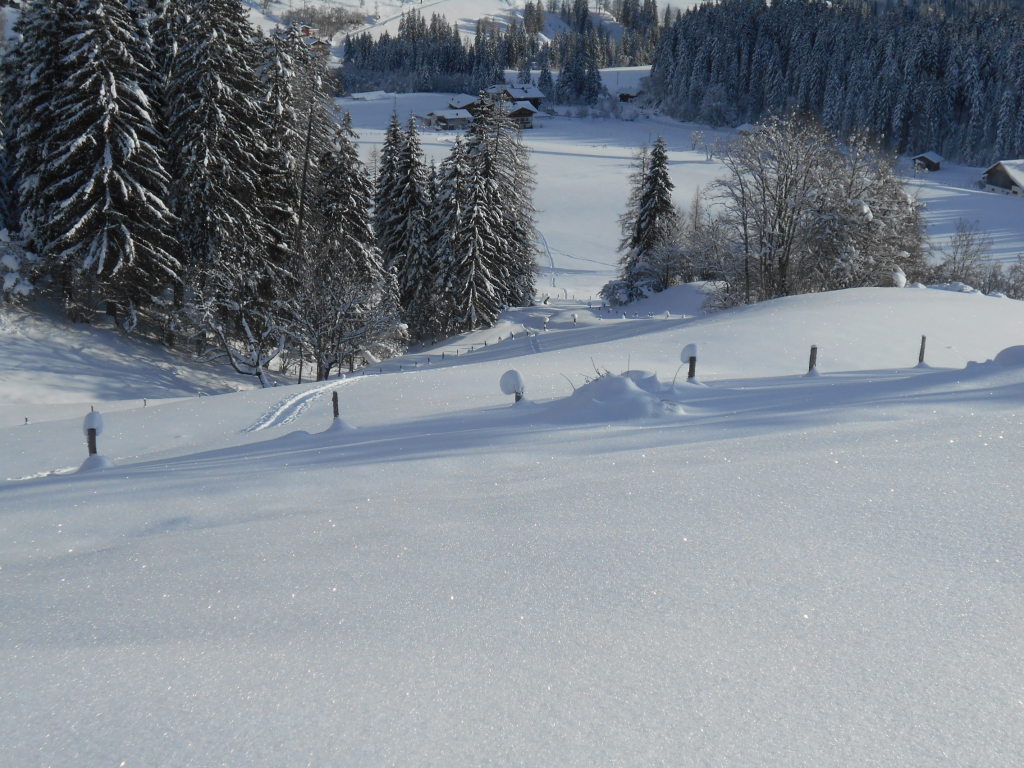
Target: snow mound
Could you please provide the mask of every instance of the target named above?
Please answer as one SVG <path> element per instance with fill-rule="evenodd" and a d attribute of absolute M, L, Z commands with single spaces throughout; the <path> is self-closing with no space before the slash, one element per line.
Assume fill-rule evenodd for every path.
<path fill-rule="evenodd" d="M 78 472 L 89 472 L 103 470 L 113 468 L 114 464 L 105 456 L 98 454 L 92 454 L 86 459 L 79 468 Z"/>
<path fill-rule="evenodd" d="M 342 432 L 348 432 L 353 430 L 356 428 L 339 416 L 332 419 L 331 424 L 324 430 L 322 434 L 328 434 Z"/>
<path fill-rule="evenodd" d="M 994 359 L 995 363 L 1006 366 L 1024 366 L 1024 345 L 1018 345 L 1006 348 L 999 352 Z"/>
<path fill-rule="evenodd" d="M 665 389 L 655 375 L 640 371 L 631 371 L 621 375 L 607 374 L 599 377 L 576 389 L 570 397 L 549 404 L 547 411 L 554 420 L 565 423 L 603 422 L 666 418 L 673 417 L 683 414 L 682 406 L 661 397 L 661 392 Z"/>

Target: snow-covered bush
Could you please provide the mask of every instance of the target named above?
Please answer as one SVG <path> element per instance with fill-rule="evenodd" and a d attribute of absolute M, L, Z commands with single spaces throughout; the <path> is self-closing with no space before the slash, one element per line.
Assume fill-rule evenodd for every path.
<path fill-rule="evenodd" d="M 38 259 L 36 255 L 24 249 L 18 244 L 12 241 L 6 229 L 0 231 L 0 299 L 7 300 L 14 300 L 28 296 L 33 288 L 30 276 L 33 265 L 37 264 Z"/>

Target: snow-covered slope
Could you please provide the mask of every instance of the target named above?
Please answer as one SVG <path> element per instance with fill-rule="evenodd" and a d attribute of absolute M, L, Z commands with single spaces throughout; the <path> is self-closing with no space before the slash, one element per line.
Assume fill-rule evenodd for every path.
<path fill-rule="evenodd" d="M 614 271 L 627 164 L 635 145 L 665 135 L 680 203 L 717 175 L 719 167 L 688 147 L 690 127 L 659 117 L 628 122 L 556 118 L 526 136 L 535 154 L 547 304 L 510 312 L 496 328 L 447 341 L 346 380 L 236 392 L 237 380 L 161 354 L 107 330 L 59 329 L 44 317 L 0 315 L 0 724 L 0 764 L 16 766 L 534 766 L 1017 766 L 1023 750 L 1024 548 L 1020 447 L 1024 442 L 1024 353 L 1024 303 L 916 288 L 866 289 L 792 298 L 705 317 L 699 285 L 679 287 L 621 312 L 602 311 L 589 299 Z M 443 95 L 414 95 L 347 102 L 368 150 L 378 143 L 389 114 L 429 111 Z M 115 468 L 76 474 L 86 454 L 80 421 L 92 404 L 106 416 L 98 447 Z M 527 399 L 517 405 L 498 390 L 499 377 L 511 367 L 523 374 Z M 686 383 L 680 350 L 698 344 L 697 384 Z M 431 132 L 424 147 L 439 159 L 454 136 Z M 330 395 L 336 390 L 346 424 L 331 430 Z M 804 377 L 810 344 L 819 345 L 818 376 Z M 915 368 L 921 334 L 928 337 L 927 368 Z"/>
<path fill-rule="evenodd" d="M 185 353 L 175 354 L 161 347 L 115 331 L 111 326 L 66 325 L 58 312 L 45 311 L 41 307 L 32 312 L 0 305 L 0 420 L 0 427 L 50 420 L 80 413 L 90 405 L 102 403 L 106 409 L 136 407 L 146 398 L 152 403 L 169 399 L 222 393 L 256 386 L 251 377 L 235 375 L 225 366 L 205 365 Z"/>
<path fill-rule="evenodd" d="M 0 493 L 0 747 L 10 765 L 330 765 L 1015 766 L 1024 747 L 1020 725 L 1024 610 L 1019 447 L 1024 440 L 1024 369 L 1012 353 L 977 365 L 1024 338 L 1024 304 L 974 295 L 895 287 L 798 297 L 708 317 L 681 318 L 697 311 L 695 289 L 679 289 L 623 320 L 566 300 L 514 313 L 499 327 L 387 365 L 381 375 L 201 398 L 108 413 L 100 447 L 116 469 L 1 483 Z M 85 456 L 79 418 L 3 428 L 3 477 L 26 477 L 77 466 Z M 698 342 L 700 386 L 672 381 L 683 343 Z M 517 405 L 498 391 L 498 376 L 512 366 L 523 372 L 528 399 Z M 596 368 L 620 372 L 628 366 L 659 373 L 584 383 Z M 820 377 L 804 378 L 807 342 L 821 344 Z M 333 388 L 351 429 L 327 431 Z M 928 333 L 930 369 L 914 369 L 919 334 Z"/>

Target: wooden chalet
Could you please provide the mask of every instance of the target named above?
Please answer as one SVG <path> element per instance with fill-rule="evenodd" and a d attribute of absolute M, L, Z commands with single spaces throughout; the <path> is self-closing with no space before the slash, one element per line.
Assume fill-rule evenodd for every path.
<path fill-rule="evenodd" d="M 513 120 L 520 129 L 532 129 L 534 126 L 533 121 L 539 110 L 535 108 L 528 102 L 517 102 L 501 101 L 499 103 L 502 110 L 509 117 Z"/>
<path fill-rule="evenodd" d="M 932 172 L 940 170 L 944 158 L 932 151 L 930 151 L 917 155 L 912 158 L 915 170 Z"/>
<path fill-rule="evenodd" d="M 528 102 L 535 110 L 539 110 L 542 102 L 545 97 L 544 93 L 534 86 L 529 84 L 521 85 L 496 84 L 485 89 L 485 92 L 500 98 L 503 98 L 513 102 Z"/>
<path fill-rule="evenodd" d="M 472 115 L 467 109 L 450 109 L 446 110 L 436 110 L 428 113 L 421 118 L 421 122 L 425 125 L 443 130 L 456 130 L 464 128 L 472 121 Z"/>
<path fill-rule="evenodd" d="M 463 94 L 459 94 L 449 99 L 448 105 L 449 109 L 472 111 L 477 105 L 478 97 Z"/>
<path fill-rule="evenodd" d="M 1024 196 L 1024 159 L 1016 159 L 1014 160 L 1006 160 L 997 162 L 984 171 L 982 178 L 982 187 L 989 191 Z"/>

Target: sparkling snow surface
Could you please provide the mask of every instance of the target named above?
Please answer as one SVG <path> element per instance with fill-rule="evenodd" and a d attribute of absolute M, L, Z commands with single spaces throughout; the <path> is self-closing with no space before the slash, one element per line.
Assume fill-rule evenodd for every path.
<path fill-rule="evenodd" d="M 80 768 L 107 766 L 700 766 L 1015 768 L 1024 752 L 1024 367 L 1018 347 L 1024 343 L 1024 303 L 920 287 L 866 289 L 797 297 L 704 317 L 699 287 L 686 285 L 614 314 L 588 306 L 588 297 L 612 273 L 630 144 L 671 128 L 670 122 L 555 121 L 532 134 L 541 224 L 552 252 L 542 278 L 551 303 L 508 313 L 500 325 L 383 363 L 372 376 L 240 392 L 228 374 L 187 372 L 185 364 L 103 329 L 47 330 L 44 319 L 0 316 L 0 765 Z M 669 137 L 680 203 L 715 170 L 689 147 L 685 126 Z M 98 450 L 115 466 L 85 473 L 82 420 L 92 404 L 105 418 Z M 366 101 L 356 124 L 371 146 L 393 105 Z M 498 381 L 512 367 L 521 373 L 528 398 L 516 405 Z M 699 386 L 686 383 L 679 351 L 697 343 Z M 335 390 L 348 428 L 332 428 L 330 395 Z M 810 344 L 819 345 L 818 377 L 805 378 Z M 439 157 L 451 135 L 431 134 L 427 147 Z M 927 334 L 927 367 L 916 367 L 921 334 Z"/>

